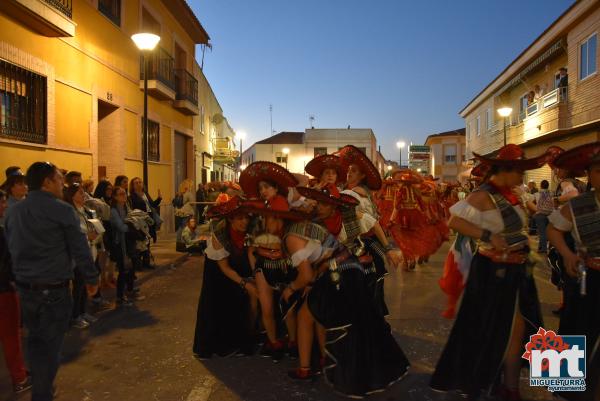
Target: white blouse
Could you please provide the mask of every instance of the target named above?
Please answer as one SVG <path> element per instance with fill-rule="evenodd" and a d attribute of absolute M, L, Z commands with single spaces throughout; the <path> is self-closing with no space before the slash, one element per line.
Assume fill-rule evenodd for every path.
<path fill-rule="evenodd" d="M 228 257 L 231 254 L 223 247 L 219 249 L 215 249 L 214 245 L 213 244 L 213 236 L 211 236 L 207 241 L 207 247 L 205 251 L 207 257 L 212 260 L 217 261 L 222 260 Z M 216 239 L 214 240 L 218 243 Z"/>
<path fill-rule="evenodd" d="M 449 209 L 451 214 L 452 215 L 461 218 L 483 229 L 488 230 L 494 234 L 502 232 L 504 229 L 504 223 L 499 209 L 497 208 L 490 210 L 482 211 L 474 207 L 466 199 L 458 202 Z M 526 221 L 525 213 L 521 208 L 513 206 L 521 218 L 524 225 Z"/>
<path fill-rule="evenodd" d="M 296 267 L 299 266 L 302 262 L 307 261 L 312 264 L 323 258 L 322 257 L 330 250 L 327 248 L 323 247 L 319 241 L 315 240 L 308 240 L 308 241 L 305 247 L 291 255 L 292 266 Z"/>

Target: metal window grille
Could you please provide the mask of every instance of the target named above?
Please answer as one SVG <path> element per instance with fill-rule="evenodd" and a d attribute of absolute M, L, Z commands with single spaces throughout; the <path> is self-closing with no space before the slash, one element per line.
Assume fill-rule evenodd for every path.
<path fill-rule="evenodd" d="M 0 60 L 0 137 L 27 142 L 43 144 L 47 143 L 47 81 L 45 77 L 4 61 Z"/>
<path fill-rule="evenodd" d="M 176 98 L 178 100 L 187 100 L 197 106 L 198 104 L 198 81 L 187 71 L 183 69 L 174 69 L 175 77 L 176 89 L 177 93 Z"/>
<path fill-rule="evenodd" d="M 104 15 L 108 18 L 114 23 L 119 26 L 121 25 L 121 0 L 98 0 L 98 10 Z"/>
<path fill-rule="evenodd" d="M 148 119 L 148 161 L 160 161 L 160 124 L 154 121 Z M 143 117 L 141 118 L 142 136 L 142 142 L 143 140 Z"/>
<path fill-rule="evenodd" d="M 72 0 L 45 0 L 45 2 L 53 7 L 69 18 L 72 18 Z"/>

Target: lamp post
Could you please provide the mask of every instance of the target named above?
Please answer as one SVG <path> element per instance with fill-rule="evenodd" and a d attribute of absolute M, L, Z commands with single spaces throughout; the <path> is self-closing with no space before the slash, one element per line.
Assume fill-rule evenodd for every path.
<path fill-rule="evenodd" d="M 396 144 L 396 145 L 399 150 L 399 167 L 402 168 L 402 161 L 401 163 L 402 155 L 402 150 L 405 146 L 406 145 L 404 141 L 398 141 Z"/>
<path fill-rule="evenodd" d="M 286 171 L 288 168 L 288 155 L 290 151 L 290 149 L 286 147 L 282 149 L 283 154 L 287 155 L 285 156 L 286 166 Z"/>
<path fill-rule="evenodd" d="M 143 180 L 146 191 L 148 190 L 148 60 L 147 53 L 152 52 L 160 40 L 160 36 L 150 33 L 139 33 L 131 36 L 131 38 L 141 52 L 144 69 L 144 111 L 143 122 L 142 145 L 143 175 Z"/>
<path fill-rule="evenodd" d="M 238 132 L 237 132 L 235 136 L 239 139 L 240 145 L 240 156 L 239 165 L 241 169 L 241 167 L 243 162 L 242 158 L 243 152 L 243 141 L 246 137 L 246 133 L 242 131 Z"/>
<path fill-rule="evenodd" d="M 511 115 L 512 111 L 512 108 L 508 107 L 502 107 L 497 110 L 498 114 L 502 117 L 504 118 L 503 124 L 504 126 L 504 146 L 506 146 L 507 142 L 507 126 L 506 121 L 507 123 L 507 118 Z"/>

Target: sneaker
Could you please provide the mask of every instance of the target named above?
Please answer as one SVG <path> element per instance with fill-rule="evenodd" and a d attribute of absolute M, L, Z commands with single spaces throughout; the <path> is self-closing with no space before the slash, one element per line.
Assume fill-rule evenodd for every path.
<path fill-rule="evenodd" d="M 82 318 L 90 324 L 95 322 L 99 319 L 98 318 L 88 313 L 84 313 L 82 316 Z"/>
<path fill-rule="evenodd" d="M 316 377 L 314 373 L 312 372 L 310 368 L 306 368 L 298 367 L 300 368 L 293 369 L 288 371 L 288 376 L 293 379 L 295 380 L 304 381 L 312 380 Z"/>
<path fill-rule="evenodd" d="M 269 357 L 275 362 L 279 362 L 284 357 L 285 349 L 283 342 L 277 340 L 273 343 L 267 340 L 263 345 L 258 354 L 262 357 Z"/>
<path fill-rule="evenodd" d="M 81 316 L 77 317 L 79 318 L 74 319 L 72 323 L 72 327 L 80 329 L 85 329 L 89 327 L 91 325 Z"/>
<path fill-rule="evenodd" d="M 32 384 L 31 377 L 28 375 L 25 380 L 21 383 L 15 384 L 13 387 L 14 392 L 18 394 L 26 391 L 32 387 Z"/>
<path fill-rule="evenodd" d="M 120 306 L 131 306 L 134 304 L 126 297 L 121 297 L 116 300 L 117 305 Z"/>

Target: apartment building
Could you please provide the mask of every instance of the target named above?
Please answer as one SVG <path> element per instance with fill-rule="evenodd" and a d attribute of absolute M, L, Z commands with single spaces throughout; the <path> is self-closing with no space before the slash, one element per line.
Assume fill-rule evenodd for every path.
<path fill-rule="evenodd" d="M 542 154 L 549 145 L 557 145 L 566 149 L 600 139 L 600 77 L 598 73 L 598 37 L 600 29 L 600 2 L 596 0 L 580 0 L 571 6 L 459 112 L 464 119 L 466 128 L 467 158 L 471 158 L 472 152 L 490 154 L 498 150 L 504 143 L 516 143 L 523 147 L 528 157 Z M 526 180 L 551 179 L 551 171 L 547 165 L 540 169 L 527 172 Z M 512 113 L 506 117 L 499 116 L 498 110 L 502 108 L 512 108 Z"/>
<path fill-rule="evenodd" d="M 425 145 L 430 147 L 431 154 L 429 172 L 435 177 L 447 182 L 452 182 L 459 181 L 459 176 L 468 169 L 465 158 L 466 145 L 465 134 L 465 128 L 449 131 L 429 135 L 425 141 Z"/>

